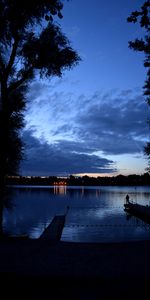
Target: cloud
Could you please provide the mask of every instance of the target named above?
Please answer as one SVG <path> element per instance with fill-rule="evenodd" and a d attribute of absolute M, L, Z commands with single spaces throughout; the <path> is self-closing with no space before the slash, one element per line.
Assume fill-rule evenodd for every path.
<path fill-rule="evenodd" d="M 66 136 L 68 135 L 73 136 L 74 132 L 73 131 L 74 126 L 73 122 L 78 110 L 79 105 L 77 103 L 74 98 L 74 92 L 65 92 L 64 89 L 68 83 L 67 79 L 65 80 L 56 80 L 49 84 L 46 82 L 41 81 L 37 82 L 33 82 L 29 89 L 28 98 L 29 99 L 25 118 L 26 122 L 26 129 L 29 129 L 34 126 L 35 130 L 34 131 L 34 135 L 39 138 L 42 134 L 46 140 L 52 140 L 60 138 L 59 132 L 63 131 Z M 74 83 L 71 83 L 71 86 L 74 85 Z"/>
<path fill-rule="evenodd" d="M 149 130 L 147 122 L 149 113 L 149 109 L 148 105 L 144 102 L 143 96 L 134 94 L 130 91 L 122 91 L 120 94 L 116 95 L 107 94 L 102 97 L 98 94 L 94 95 L 91 99 L 91 105 L 88 106 L 83 113 L 79 114 L 77 119 L 78 127 L 78 136 L 90 146 L 91 145 L 100 150 L 106 155 L 109 154 L 115 155 L 116 154 L 138 153 L 142 151 L 149 134 Z"/>
<path fill-rule="evenodd" d="M 115 167 L 112 160 L 108 160 L 108 159 L 80 152 L 84 148 L 72 142 L 66 141 L 61 141 L 57 143 L 49 145 L 49 144 L 32 136 L 33 132 L 31 129 L 31 131 L 27 130 L 28 131 L 24 131 L 23 138 L 26 145 L 26 156 L 24 160 L 21 164 L 21 173 L 25 175 L 67 175 L 75 173 L 102 173 L 106 172 L 110 173 L 116 171 Z M 87 149 L 84 150 L 87 151 Z"/>
<path fill-rule="evenodd" d="M 46 83 L 33 84 L 30 96 L 34 101 L 29 101 L 29 105 L 26 117 L 27 125 L 23 137 L 29 147 L 26 152 L 27 160 L 22 163 L 22 170 L 29 174 L 59 174 L 64 172 L 68 174 L 77 173 L 90 173 L 111 172 L 116 171 L 115 163 L 108 159 L 112 156 L 123 155 L 142 155 L 144 146 L 148 140 L 149 132 L 147 121 L 150 109 L 138 89 L 121 91 L 114 89 L 107 92 L 97 91 L 90 95 L 72 92 L 65 92 L 64 86 L 68 83 L 64 81 L 58 86 L 56 81 L 56 87 L 51 90 L 50 86 Z"/>

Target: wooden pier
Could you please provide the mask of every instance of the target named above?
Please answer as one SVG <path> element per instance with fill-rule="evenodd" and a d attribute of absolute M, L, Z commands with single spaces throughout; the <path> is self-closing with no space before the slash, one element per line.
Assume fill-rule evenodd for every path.
<path fill-rule="evenodd" d="M 149 224 L 150 224 L 150 206 L 145 206 L 140 204 L 134 203 L 128 201 L 128 202 L 124 204 L 125 210 L 127 212 L 139 218 L 145 222 Z"/>
<path fill-rule="evenodd" d="M 62 232 L 65 222 L 65 215 L 61 215 L 59 216 L 55 216 L 52 221 L 49 225 L 44 231 L 40 237 L 40 239 L 44 239 L 54 241 L 59 241 L 61 237 Z"/>
<path fill-rule="evenodd" d="M 49 240 L 54 241 L 60 241 L 62 232 L 65 224 L 66 216 L 68 212 L 69 208 L 69 206 L 67 206 L 66 213 L 63 215 L 56 215 L 53 219 L 52 221 L 44 231 L 41 235 L 40 238 L 41 239 Z"/>

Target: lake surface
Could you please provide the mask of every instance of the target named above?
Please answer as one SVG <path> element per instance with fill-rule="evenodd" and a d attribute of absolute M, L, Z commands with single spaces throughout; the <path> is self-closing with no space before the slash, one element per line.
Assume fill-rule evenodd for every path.
<path fill-rule="evenodd" d="M 133 216 L 130 217 L 124 210 L 124 205 L 127 192 L 130 196 L 130 200 L 145 205 L 150 205 L 150 186 L 146 187 L 101 187 L 68 187 L 64 186 L 42 187 L 29 187 L 25 186 L 17 187 L 18 186 L 11 188 L 11 201 L 9 208 L 5 208 L 3 214 L 3 226 L 4 232 L 10 235 L 23 235 L 27 234 L 30 238 L 38 238 L 50 223 L 55 215 L 64 214 L 66 211 L 67 206 L 69 206 L 69 210 L 66 219 L 66 223 L 62 233 L 61 241 L 86 242 L 114 242 L 150 239 L 150 226 L 139 219 Z"/>

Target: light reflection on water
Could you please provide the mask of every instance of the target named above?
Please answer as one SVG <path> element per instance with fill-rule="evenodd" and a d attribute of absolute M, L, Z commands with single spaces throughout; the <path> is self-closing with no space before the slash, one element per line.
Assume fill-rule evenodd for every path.
<path fill-rule="evenodd" d="M 44 187 L 37 187 L 16 187 L 12 189 L 12 201 L 13 205 L 10 210 L 4 209 L 3 226 L 5 232 L 11 235 L 22 235 L 26 234 L 31 238 L 38 238 L 49 224 L 55 215 L 64 214 L 66 211 L 66 207 L 69 206 L 70 208 L 66 218 L 66 223 L 63 231 L 61 240 L 65 241 L 84 242 L 115 242 L 133 240 L 150 239 L 150 225 L 146 224 L 142 221 L 134 217 L 131 217 L 124 212 L 124 207 L 125 197 L 128 192 L 131 200 L 146 205 L 150 205 L 150 187 L 68 187 L 64 186 Z"/>

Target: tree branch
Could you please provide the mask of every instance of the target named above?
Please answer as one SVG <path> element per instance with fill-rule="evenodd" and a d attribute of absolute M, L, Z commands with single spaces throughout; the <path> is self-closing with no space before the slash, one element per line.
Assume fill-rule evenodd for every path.
<path fill-rule="evenodd" d="M 21 79 L 18 80 L 12 83 L 8 88 L 8 93 L 10 93 L 14 90 L 21 86 L 27 79 L 30 79 L 30 77 L 33 71 L 33 66 L 31 67 L 26 71 L 24 73 Z"/>
<path fill-rule="evenodd" d="M 18 39 L 15 39 L 12 49 L 12 50 L 8 64 L 6 68 L 6 76 L 8 76 L 10 72 L 12 67 L 15 60 L 16 53 L 18 45 Z"/>
<path fill-rule="evenodd" d="M 0 68 L 3 72 L 5 68 L 5 64 L 3 62 L 2 55 L 0 53 Z M 2 72 L 1 73 L 2 75 Z"/>

